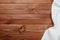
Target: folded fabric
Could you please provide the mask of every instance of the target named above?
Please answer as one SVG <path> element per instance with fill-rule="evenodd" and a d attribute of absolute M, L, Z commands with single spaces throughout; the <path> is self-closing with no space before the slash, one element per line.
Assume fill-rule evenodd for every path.
<path fill-rule="evenodd" d="M 52 18 L 54 25 L 53 27 L 49 28 L 46 30 L 45 31 L 45 32 L 41 40 L 60 40 L 60 0 L 54 0 L 52 4 L 51 10 Z"/>

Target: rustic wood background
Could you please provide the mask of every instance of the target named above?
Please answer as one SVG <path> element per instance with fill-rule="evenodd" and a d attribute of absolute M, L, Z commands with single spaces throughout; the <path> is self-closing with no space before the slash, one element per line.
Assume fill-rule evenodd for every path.
<path fill-rule="evenodd" d="M 0 40 L 40 40 L 43 34 L 46 29 L 53 26 L 51 16 L 51 6 L 52 0 L 0 0 Z"/>

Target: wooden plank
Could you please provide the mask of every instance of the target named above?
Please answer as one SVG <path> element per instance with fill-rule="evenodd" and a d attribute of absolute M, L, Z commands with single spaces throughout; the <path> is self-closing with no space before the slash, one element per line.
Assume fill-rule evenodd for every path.
<path fill-rule="evenodd" d="M 9 9 L 12 10 L 10 9 L 19 10 L 27 10 L 32 9 L 30 10 L 35 9 L 50 9 L 51 4 L 47 3 L 43 3 L 39 4 L 0 4 L 0 9 L 5 9 L 5 10 Z"/>
<path fill-rule="evenodd" d="M 12 20 L 9 22 L 8 20 L 8 23 L 13 24 L 51 24 L 52 23 L 51 20 L 44 18 L 46 19 L 32 19 L 26 20 L 28 19 L 23 20 L 25 19 L 21 20 Z"/>
<path fill-rule="evenodd" d="M 7 21 L 7 20 L 0 21 L 0 24 L 51 24 L 53 22 L 49 19 L 43 18 L 45 19 L 19 19 L 21 20 L 17 19 L 19 20 L 12 19 L 14 20 L 11 19 Z"/>
<path fill-rule="evenodd" d="M 16 14 L 20 13 L 21 15 L 21 13 L 24 14 L 50 14 L 50 10 L 0 10 L 0 14 Z"/>
<path fill-rule="evenodd" d="M 45 18 L 49 18 L 51 16 L 48 14 L 20 14 L 14 13 L 16 14 L 0 14 L 0 19 L 36 19 Z"/>
<path fill-rule="evenodd" d="M 12 24 L 10 23 L 15 24 L 17 23 L 18 24 L 51 24 L 51 22 L 52 22 L 49 14 L 45 15 L 45 14 L 38 15 L 40 14 L 0 14 L 0 23 Z"/>
<path fill-rule="evenodd" d="M 25 26 L 25 31 L 38 32 L 42 32 L 46 29 L 47 29 L 48 26 L 52 26 L 50 25 L 44 25 L 36 24 L 38 25 L 28 24 L 30 25 L 24 24 L 26 25 L 22 24 L 0 24 L 0 31 L 7 31 L 5 32 L 11 31 L 18 32 L 19 30 L 18 29 L 23 26 L 24 28 Z M 23 29 L 23 28 L 22 27 L 22 29 Z"/>
<path fill-rule="evenodd" d="M 51 1 L 49 0 L 0 0 L 0 4 L 5 3 L 51 3 Z"/>
<path fill-rule="evenodd" d="M 0 14 L 0 23 L 5 23 L 10 24 L 8 23 L 17 24 L 15 23 L 20 24 L 45 24 L 43 23 L 47 24 L 50 24 L 51 22 L 51 20 L 50 15 L 45 15 L 33 14 Z"/>
<path fill-rule="evenodd" d="M 7 34 L 8 35 L 0 36 L 0 38 L 1 40 L 5 40 L 6 39 L 8 40 L 9 39 L 9 40 L 22 40 L 23 38 L 24 40 L 40 40 L 43 34 L 43 32 L 25 32 L 21 34 L 16 34 L 16 35 L 13 35 L 10 33 L 7 34 L 7 32 L 2 34 L 2 35 L 4 34 Z M 7 38 L 8 38 L 8 39 Z"/>
<path fill-rule="evenodd" d="M 30 13 L 35 14 L 40 14 L 41 10 L 45 11 L 46 9 L 48 13 L 48 10 L 50 10 L 50 4 L 0 4 L 0 13 L 28 13 L 32 14 Z M 46 14 L 46 13 L 45 12 L 45 14 Z"/>
<path fill-rule="evenodd" d="M 3 9 L 5 10 L 1 9 L 0 10 L 0 14 L 50 14 L 50 10 L 44 10 L 46 9 L 42 10 L 37 9 L 35 10 L 29 10 L 31 9 L 27 10 L 7 10 Z"/>

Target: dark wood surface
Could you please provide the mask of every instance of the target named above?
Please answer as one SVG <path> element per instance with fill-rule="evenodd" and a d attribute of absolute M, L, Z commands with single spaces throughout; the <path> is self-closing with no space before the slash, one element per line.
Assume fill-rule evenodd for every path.
<path fill-rule="evenodd" d="M 53 26 L 51 16 L 51 6 L 52 0 L 0 0 L 0 40 L 41 40 L 41 38 L 43 34 L 46 29 Z"/>

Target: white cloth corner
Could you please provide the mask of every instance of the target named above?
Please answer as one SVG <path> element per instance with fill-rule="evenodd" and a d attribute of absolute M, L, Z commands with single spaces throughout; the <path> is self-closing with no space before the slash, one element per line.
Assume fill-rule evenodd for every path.
<path fill-rule="evenodd" d="M 41 40 L 60 40 L 60 0 L 54 0 L 52 4 L 51 12 L 52 14 L 52 19 L 54 23 L 54 26 L 50 28 L 47 29 L 44 34 Z"/>

